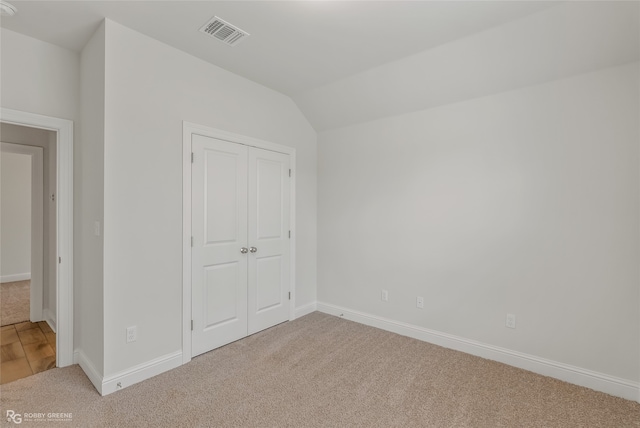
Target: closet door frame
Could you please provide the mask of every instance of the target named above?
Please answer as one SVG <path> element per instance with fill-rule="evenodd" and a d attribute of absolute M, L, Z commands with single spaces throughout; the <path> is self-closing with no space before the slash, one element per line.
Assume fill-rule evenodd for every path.
<path fill-rule="evenodd" d="M 237 134 L 189 122 L 183 120 L 183 238 L 182 291 L 183 322 L 182 331 L 182 352 L 183 364 L 191 362 L 192 348 L 191 319 L 192 321 L 191 271 L 192 197 L 192 164 L 191 160 L 192 146 L 192 135 L 200 135 L 243 145 L 290 155 L 291 178 L 290 183 L 290 223 L 291 237 L 289 241 L 290 259 L 290 282 L 291 298 L 289 302 L 289 321 L 294 320 L 295 313 L 296 284 L 295 280 L 296 214 L 295 208 L 296 204 L 296 150 L 290 147 Z"/>

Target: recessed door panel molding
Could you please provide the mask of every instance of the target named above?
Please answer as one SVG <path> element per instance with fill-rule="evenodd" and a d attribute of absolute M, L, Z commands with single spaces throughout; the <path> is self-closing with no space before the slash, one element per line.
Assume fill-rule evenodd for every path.
<path fill-rule="evenodd" d="M 205 281 L 204 288 L 203 311 L 205 315 L 204 322 L 204 331 L 223 323 L 238 320 L 238 314 L 237 310 L 238 302 L 238 294 L 237 290 L 239 266 L 237 262 L 233 262 L 214 266 L 206 266 L 204 274 Z"/>
<path fill-rule="evenodd" d="M 238 171 L 244 166 L 239 164 L 247 160 L 238 155 L 209 149 L 204 149 L 206 176 L 204 195 L 206 199 L 204 206 L 205 210 L 205 241 L 207 245 L 237 241 L 239 233 L 239 207 L 237 201 L 239 186 L 237 181 Z"/>
<path fill-rule="evenodd" d="M 255 311 L 258 313 L 273 309 L 284 304 L 283 297 L 284 297 L 283 288 L 285 285 L 282 266 L 283 262 L 281 255 L 276 256 L 257 258 L 256 263 L 257 272 L 256 273 L 256 306 Z"/>
<path fill-rule="evenodd" d="M 278 239 L 282 238 L 283 232 L 283 193 L 284 187 L 282 169 L 282 163 L 280 162 L 262 158 L 256 158 L 257 175 L 256 179 L 257 191 L 257 235 L 257 239 Z"/>

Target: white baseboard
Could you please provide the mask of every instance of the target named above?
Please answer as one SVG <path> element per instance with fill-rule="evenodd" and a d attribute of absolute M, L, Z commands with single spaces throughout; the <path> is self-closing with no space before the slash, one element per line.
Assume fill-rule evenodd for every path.
<path fill-rule="evenodd" d="M 27 273 L 16 274 L 0 276 L 0 283 L 15 282 L 19 281 L 30 280 L 31 278 L 31 273 L 29 272 Z"/>
<path fill-rule="evenodd" d="M 547 376 L 630 400 L 640 402 L 640 383 L 581 368 L 523 353 L 463 338 L 449 334 L 345 308 L 317 301 L 317 310 L 324 313 L 342 317 L 346 319 L 441 346 L 499 362 Z"/>
<path fill-rule="evenodd" d="M 299 318 L 303 316 L 311 313 L 316 311 L 317 309 L 317 304 L 316 302 L 312 302 L 295 308 L 295 319 Z"/>
<path fill-rule="evenodd" d="M 55 333 L 57 333 L 56 323 L 55 318 L 52 313 L 49 309 L 44 309 L 43 314 L 44 321 L 48 322 L 47 323 L 53 331 Z"/>
<path fill-rule="evenodd" d="M 178 351 L 155 359 L 107 377 L 102 377 L 88 358 L 81 350 L 74 351 L 74 363 L 79 364 L 98 392 L 103 396 L 145 380 L 182 365 L 182 352 Z"/>
<path fill-rule="evenodd" d="M 94 386 L 98 392 L 102 395 L 102 377 L 91 362 L 84 353 L 80 350 L 76 350 L 74 353 L 74 363 L 79 364 L 82 369 Z"/>
<path fill-rule="evenodd" d="M 182 351 L 177 351 L 163 356 L 107 377 L 103 378 L 100 391 L 102 395 L 107 395 L 114 392 L 155 376 L 172 369 L 179 367 L 182 363 Z"/>

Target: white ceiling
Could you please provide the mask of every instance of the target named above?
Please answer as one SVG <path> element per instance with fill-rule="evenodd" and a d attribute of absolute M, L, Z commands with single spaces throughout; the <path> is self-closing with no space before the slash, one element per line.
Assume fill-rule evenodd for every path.
<path fill-rule="evenodd" d="M 398 59 L 450 42 L 553 6 L 553 2 L 499 1 L 259 1 L 34 1 L 10 0 L 18 9 L 17 16 L 1 18 L 0 25 L 5 28 L 79 52 L 105 17 L 191 54 L 204 60 L 290 96 L 296 95 Z M 215 14 L 250 33 L 251 37 L 234 47 L 230 47 L 199 32 L 199 28 Z"/>
<path fill-rule="evenodd" d="M 388 117 L 547 82 L 603 68 L 640 60 L 640 1 L 634 1 L 216 1 L 40 1 L 8 0 L 18 7 L 18 15 L 0 19 L 2 27 L 79 52 L 105 17 L 232 72 L 290 96 L 318 132 L 384 117 Z M 252 35 L 234 48 L 198 31 L 214 14 L 248 32 Z"/>

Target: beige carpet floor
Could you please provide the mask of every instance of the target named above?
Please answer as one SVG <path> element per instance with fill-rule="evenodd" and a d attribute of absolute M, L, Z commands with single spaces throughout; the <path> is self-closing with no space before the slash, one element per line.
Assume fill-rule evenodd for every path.
<path fill-rule="evenodd" d="M 20 322 L 29 321 L 30 315 L 30 280 L 25 281 L 11 282 L 0 284 L 0 325 L 2 326 L 19 323 Z"/>
<path fill-rule="evenodd" d="M 314 313 L 283 324 L 195 358 L 191 363 L 101 398 L 78 366 L 54 369 L 2 386 L 0 402 L 3 419 L 8 409 L 18 412 L 72 412 L 72 421 L 58 423 L 54 426 L 103 427 L 562 427 L 640 427 L 640 404 L 497 363 L 320 313 Z M 20 426 L 46 426 L 42 423 L 24 423 Z M 4 426 L 15 426 L 4 420 Z"/>

